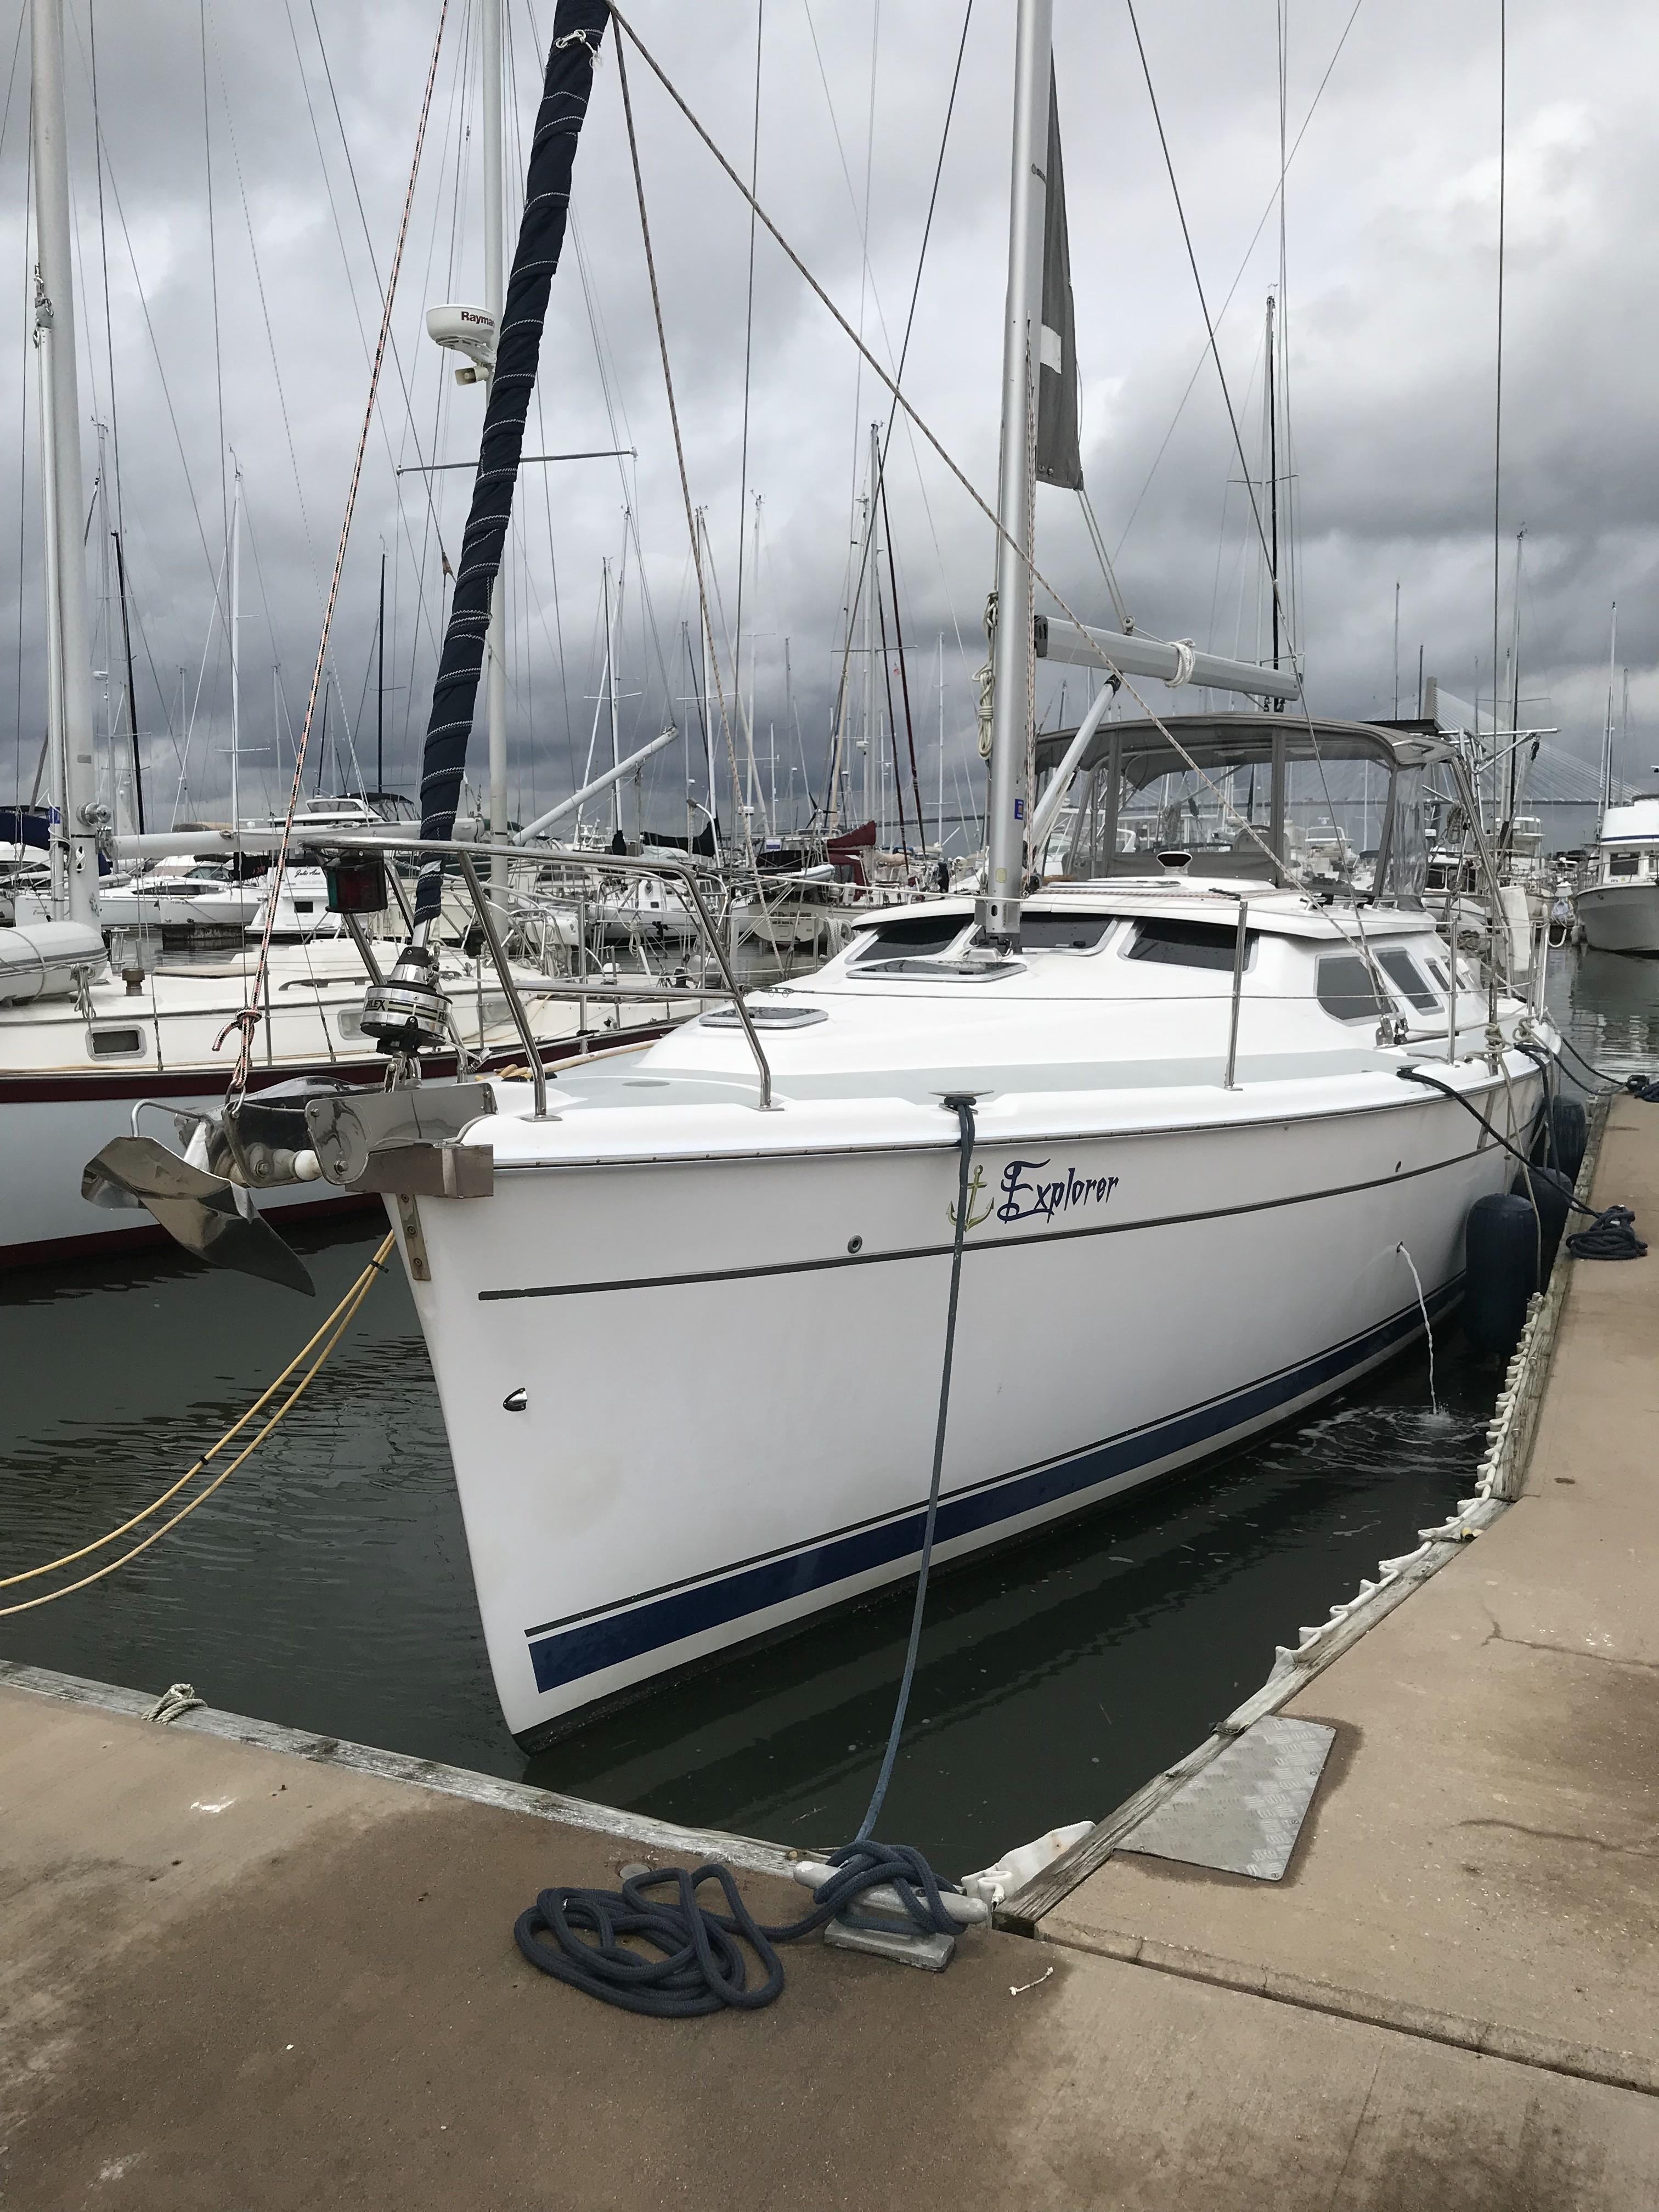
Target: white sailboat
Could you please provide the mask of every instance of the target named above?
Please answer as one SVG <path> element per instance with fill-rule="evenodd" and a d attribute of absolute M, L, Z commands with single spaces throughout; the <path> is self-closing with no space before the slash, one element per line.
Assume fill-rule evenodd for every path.
<path fill-rule="evenodd" d="M 422 1082 L 404 1110 L 452 1118 L 423 1169 L 405 1164 L 392 1212 L 438 1384 L 497 1692 L 510 1729 L 534 1745 L 592 1703 L 915 1571 L 922 1543 L 954 1242 L 962 1236 L 961 1298 L 936 1534 L 941 1560 L 1014 1536 L 1214 1452 L 1340 1388 L 1417 1335 L 1458 1294 L 1467 1210 L 1514 1172 L 1484 1121 L 1524 1145 L 1540 1096 L 1538 1068 L 1519 1048 L 1538 1012 L 1449 952 L 1423 902 L 1425 782 L 1438 775 L 1469 796 L 1453 748 L 1305 714 L 1294 675 L 1049 620 L 1048 654 L 1292 703 L 1291 711 L 1107 720 L 1108 686 L 1080 726 L 1036 745 L 1051 780 L 1034 815 L 1026 786 L 1033 636 L 1030 455 L 1043 328 L 1044 143 L 1050 108 L 1050 0 L 1019 0 L 988 846 L 982 894 L 864 915 L 856 942 L 819 971 L 532 1091 L 500 1082 L 488 1102 Z M 1338 762 L 1368 769 L 1385 821 L 1370 890 L 1302 878 L 1307 796 Z M 1152 792 L 1177 830 L 1209 799 L 1203 832 L 1148 854 L 1121 849 L 1120 823 Z M 1027 894 L 1031 866 L 1070 800 L 1067 878 Z M 324 1107 L 313 1120 L 325 1176 L 355 1173 Z M 554 31 L 597 44 L 599 28 L 564 0 Z M 414 1003 L 419 941 L 395 976 L 388 1005 Z M 632 1346 L 671 1345 L 642 1390 Z M 1401 1078 L 1430 1066 L 1455 1100 Z M 480 1198 L 441 1195 L 459 1182 L 471 1160 Z"/>
<path fill-rule="evenodd" d="M 1058 765 L 1048 807 L 1081 773 L 1098 873 L 1024 899 L 1031 627 L 1029 445 L 1042 342 L 1043 147 L 1051 99 L 1048 0 L 1020 0 L 1004 397 L 990 845 L 984 896 L 892 912 L 817 975 L 753 1002 L 765 1066 L 732 1013 L 708 1015 L 635 1055 L 562 1079 L 544 1118 L 520 1091 L 466 1133 L 494 1154 L 495 1199 L 421 1204 L 423 1273 L 412 1286 L 438 1380 L 496 1686 L 510 1727 L 532 1742 L 593 1700 L 915 1571 L 922 1534 L 958 1168 L 957 1097 L 974 1102 L 973 1177 L 938 1543 L 944 1559 L 1012 1536 L 1216 1450 L 1350 1381 L 1420 1330 L 1408 1250 L 1433 1311 L 1457 1295 L 1467 1209 L 1513 1170 L 1459 1106 L 1399 1079 L 1420 1060 L 1521 1140 L 1540 1096 L 1537 1068 L 1513 1046 L 1528 1009 L 1452 960 L 1422 904 L 1424 777 L 1460 773 L 1452 749 L 1287 714 L 1093 726 Z M 1388 832 L 1365 909 L 1291 880 L 1286 793 L 1336 757 L 1368 762 L 1386 787 Z M 1118 857 L 1115 828 L 1126 795 L 1164 775 L 1234 792 L 1273 793 L 1257 830 L 1232 807 L 1229 849 Z M 618 1346 L 671 1340 L 678 1355 L 616 1421 Z M 1171 647 L 1114 638 L 1116 665 L 1223 684 Z M 1265 671 L 1234 671 L 1231 688 L 1294 693 Z"/>

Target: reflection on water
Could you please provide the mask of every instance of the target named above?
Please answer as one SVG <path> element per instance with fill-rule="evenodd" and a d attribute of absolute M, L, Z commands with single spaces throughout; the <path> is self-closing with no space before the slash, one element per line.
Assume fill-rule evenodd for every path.
<path fill-rule="evenodd" d="M 863 1808 L 888 1725 L 908 1620 L 908 1587 L 658 1687 L 527 1764 L 502 1729 L 489 1680 L 431 1375 L 404 1285 L 391 1275 L 374 1288 L 348 1340 L 272 1442 L 179 1529 L 116 1576 L 59 1603 L 0 1621 L 0 1654 L 149 1690 L 184 1678 L 216 1705 L 705 1824 L 821 1843 L 848 1834 Z M 960 1869 L 1061 1821 L 1100 1814 L 1190 1746 L 1267 1675 L 1275 1650 L 1453 1508 L 1477 1465 L 1493 1382 L 1463 1356 L 1454 1326 L 1437 1348 L 1441 1419 L 1432 1418 L 1425 1355 L 1410 1353 L 1304 1421 L 1197 1473 L 999 1554 L 941 1571 L 933 1585 L 908 1735 L 883 1825 Z M 0 1465 L 0 1574 L 71 1549 L 136 1510 L 230 1424 L 314 1324 L 313 1309 L 269 1286 L 202 1271 L 182 1257 L 145 1255 L 0 1279 L 0 1324 L 7 1346 L 6 1449 Z M 1559 957 L 1550 996 L 1575 1042 L 1612 1073 L 1659 1059 L 1659 964 Z M 301 1241 L 326 1311 L 364 1262 L 380 1231 L 370 1216 Z"/>
<path fill-rule="evenodd" d="M 1650 1071 L 1659 1054 L 1659 960 L 1601 951 L 1587 947 L 1566 960 L 1554 955 L 1547 991 L 1549 1007 L 1573 1045 L 1599 1067 L 1615 1077 Z"/>

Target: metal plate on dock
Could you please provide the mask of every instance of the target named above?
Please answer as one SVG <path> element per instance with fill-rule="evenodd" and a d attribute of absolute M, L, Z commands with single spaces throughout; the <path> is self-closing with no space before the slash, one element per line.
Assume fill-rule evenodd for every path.
<path fill-rule="evenodd" d="M 1272 1716 L 1256 1722 L 1119 1841 L 1118 1849 L 1276 1881 L 1285 1874 L 1335 1735 L 1329 1725 Z"/>

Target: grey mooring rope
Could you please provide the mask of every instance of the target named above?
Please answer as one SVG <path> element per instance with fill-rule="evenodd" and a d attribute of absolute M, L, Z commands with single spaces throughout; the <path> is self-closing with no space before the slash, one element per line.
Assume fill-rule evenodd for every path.
<path fill-rule="evenodd" d="M 893 1719 L 880 1771 L 856 1840 L 862 1842 L 871 1835 L 886 1794 L 902 1732 L 916 1665 L 932 1562 L 947 1425 L 963 1246 L 969 1209 L 969 1175 L 975 1134 L 973 1095 L 949 1093 L 942 1103 L 957 1115 L 959 1132 L 959 1171 L 945 1334 L 932 1473 L 909 1639 Z"/>
<path fill-rule="evenodd" d="M 626 1876 L 618 1892 L 589 1887 L 549 1887 L 516 1920 L 514 1938 L 523 1957 L 541 1972 L 614 2007 L 646 2016 L 688 2018 L 729 2008 L 755 2011 L 776 2001 L 785 1985 L 775 1945 L 798 1941 L 838 1915 L 869 1888 L 890 1884 L 919 1933 L 954 1933 L 957 1925 L 943 1904 L 943 1885 L 919 1850 L 880 1844 L 871 1834 L 888 1790 L 903 1730 L 917 1662 L 937 1525 L 975 1132 L 973 1095 L 951 1093 L 942 1101 L 959 1121 L 959 1173 L 939 1399 L 929 1491 L 909 1638 L 891 1725 L 872 1796 L 854 1842 L 827 1856 L 837 1874 L 816 1892 L 814 1906 L 795 1923 L 757 1923 L 744 1905 L 729 1869 L 719 1864 L 649 1869 Z M 729 1912 L 702 1905 L 696 1893 L 711 1881 L 721 1887 Z M 761 1982 L 750 1986 L 744 1945 L 765 1970 Z M 677 1898 L 655 1901 L 647 1893 L 672 1884 Z"/>
<path fill-rule="evenodd" d="M 1568 1192 L 1563 1194 L 1568 1208 L 1589 1217 L 1589 1226 L 1565 1238 L 1567 1250 L 1580 1259 L 1616 1261 L 1636 1259 L 1646 1255 L 1648 1246 L 1634 1234 L 1635 1215 L 1630 1208 L 1617 1204 L 1600 1212 Z M 1534 1164 L 1498 1130 L 1474 1103 L 1443 1082 L 1416 1067 L 1402 1066 L 1396 1072 L 1401 1079 L 1421 1084 L 1465 1109 L 1484 1129 L 1530 1174 Z"/>

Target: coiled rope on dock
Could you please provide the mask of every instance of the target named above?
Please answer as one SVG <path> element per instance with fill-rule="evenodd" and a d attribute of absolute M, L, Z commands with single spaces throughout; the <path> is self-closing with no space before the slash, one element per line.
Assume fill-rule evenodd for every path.
<path fill-rule="evenodd" d="M 956 1924 L 943 1902 L 943 1886 L 918 1850 L 866 1840 L 829 1855 L 836 1875 L 816 1891 L 813 1906 L 797 1921 L 768 1925 L 757 1923 L 744 1902 L 729 1869 L 718 1863 L 641 1871 L 624 1876 L 619 1892 L 574 1887 L 544 1889 L 514 1923 L 514 1939 L 522 1955 L 540 1971 L 618 2008 L 654 2017 L 690 2017 L 729 2008 L 755 2010 L 772 2003 L 782 1991 L 785 1974 L 775 1946 L 800 1940 L 847 1910 L 865 1891 L 890 1885 L 920 1932 L 951 1932 Z M 724 1913 L 699 1903 L 697 1891 L 708 1881 L 720 1884 L 731 1911 Z M 751 1987 L 741 1943 L 750 1947 L 763 1970 L 764 1978 Z M 673 1885 L 675 1899 L 653 1900 L 646 1893 Z M 629 1948 L 626 1936 L 650 1951 Z"/>
<path fill-rule="evenodd" d="M 0 1619 L 39 1607 L 82 1589 L 115 1571 L 146 1550 L 196 1509 L 251 1456 L 305 1393 L 344 1333 L 391 1254 L 394 1240 L 389 1232 L 365 1267 L 315 1333 L 234 1425 L 177 1480 L 126 1521 L 75 1551 L 0 1579 L 0 1589 L 9 1589 L 74 1565 L 113 1543 L 150 1518 L 204 1472 L 303 1365 L 305 1371 L 248 1443 L 175 1512 L 119 1556 L 70 1583 L 0 1608 Z"/>

